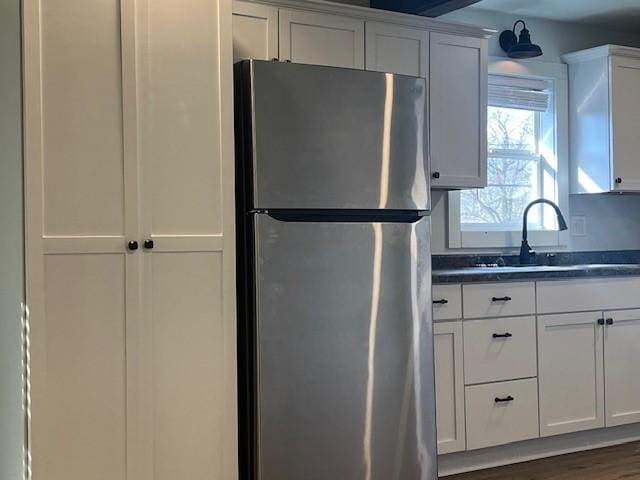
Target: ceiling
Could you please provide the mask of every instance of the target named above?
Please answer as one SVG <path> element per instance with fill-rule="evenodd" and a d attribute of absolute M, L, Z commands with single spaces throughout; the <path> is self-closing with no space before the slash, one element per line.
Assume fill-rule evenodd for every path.
<path fill-rule="evenodd" d="M 610 29 L 640 33 L 640 0 L 482 0 L 472 7 L 524 16 L 543 18 L 553 20 L 588 24 Z"/>

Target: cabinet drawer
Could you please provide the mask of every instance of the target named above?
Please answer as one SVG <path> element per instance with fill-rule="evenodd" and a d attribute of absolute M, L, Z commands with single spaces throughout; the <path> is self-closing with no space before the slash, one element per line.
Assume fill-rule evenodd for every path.
<path fill-rule="evenodd" d="M 556 313 L 607 310 L 608 309 L 627 309 L 640 308 L 640 277 L 615 277 L 603 279 L 578 279 L 551 281 L 542 281 L 537 283 L 537 313 Z"/>
<path fill-rule="evenodd" d="M 462 318 L 462 302 L 461 285 L 434 285 L 432 290 L 433 302 L 433 316 L 434 320 L 443 320 L 458 319 Z"/>
<path fill-rule="evenodd" d="M 464 322 L 463 331 L 465 367 L 464 371 L 465 379 L 465 384 L 475 384 L 533 377 L 537 376 L 536 343 L 536 322 L 533 316 L 522 317 L 475 320 Z"/>
<path fill-rule="evenodd" d="M 509 443 L 539 437 L 537 379 L 527 379 L 465 387 L 466 413 L 467 449 L 471 450 Z"/>
<path fill-rule="evenodd" d="M 472 284 L 463 286 L 463 313 L 465 318 L 496 317 L 535 314 L 535 288 L 533 282 L 515 283 Z"/>

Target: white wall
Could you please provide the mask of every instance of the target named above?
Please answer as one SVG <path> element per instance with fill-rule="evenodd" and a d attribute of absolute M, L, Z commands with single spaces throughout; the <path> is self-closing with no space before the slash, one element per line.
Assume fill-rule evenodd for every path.
<path fill-rule="evenodd" d="M 587 223 L 587 235 L 582 237 L 571 236 L 569 246 L 562 248 L 554 248 L 550 250 L 570 250 L 575 251 L 629 249 L 640 249 L 640 195 L 571 195 L 569 212 L 564 212 L 568 220 L 571 215 L 585 215 Z M 524 18 L 532 37 L 532 41 L 542 47 L 544 54 L 539 60 L 560 64 L 562 54 L 608 43 L 640 47 L 640 35 L 595 28 L 595 27 L 530 18 Z M 511 29 L 515 20 L 519 18 L 513 15 L 486 11 L 470 7 L 440 17 L 440 19 L 479 25 L 495 29 L 499 32 L 505 29 Z M 447 195 L 443 192 L 436 192 L 434 196 L 432 249 L 435 254 L 451 254 L 482 250 L 483 249 L 465 250 L 447 248 Z M 498 43 L 498 33 L 490 39 L 489 52 L 490 56 L 505 56 Z M 489 249 L 484 251 L 500 251 L 508 252 L 516 249 Z"/>
<path fill-rule="evenodd" d="M 534 18 L 520 17 L 507 13 L 493 12 L 479 9 L 472 6 L 438 17 L 442 20 L 474 24 L 494 29 L 499 32 L 490 40 L 489 54 L 493 56 L 505 56 L 498 43 L 498 36 L 501 31 L 512 28 L 515 20 L 522 18 L 530 31 L 533 43 L 538 44 L 542 47 L 544 54 L 539 60 L 557 63 L 561 62 L 560 55 L 570 52 L 609 43 L 633 46 L 640 46 L 640 26 L 637 34 L 633 34 L 608 30 L 586 25 L 567 23 Z"/>
<path fill-rule="evenodd" d="M 0 240 L 0 479 L 21 479 L 24 435 L 24 426 L 22 404 L 21 330 L 19 321 L 20 303 L 24 296 L 23 259 L 21 124 L 20 113 L 21 96 L 20 51 L 20 0 L 0 0 Z"/>

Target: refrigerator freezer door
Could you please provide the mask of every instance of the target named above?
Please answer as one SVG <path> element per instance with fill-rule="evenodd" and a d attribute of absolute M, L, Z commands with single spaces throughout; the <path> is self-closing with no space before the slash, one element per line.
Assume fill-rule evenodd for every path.
<path fill-rule="evenodd" d="M 257 366 L 257 424 L 259 480 L 435 480 L 437 476 L 431 310 L 431 294 L 429 237 L 430 221 L 428 216 L 415 223 L 300 223 L 279 221 L 259 214 L 256 222 Z"/>
<path fill-rule="evenodd" d="M 347 69 L 276 62 L 252 61 L 254 207 L 261 209 L 374 209 L 429 210 L 428 168 L 425 127 L 425 80 L 420 78 Z"/>

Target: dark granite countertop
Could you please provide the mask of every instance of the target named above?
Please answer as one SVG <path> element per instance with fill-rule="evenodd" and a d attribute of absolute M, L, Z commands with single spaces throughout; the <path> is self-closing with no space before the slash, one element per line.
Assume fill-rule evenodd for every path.
<path fill-rule="evenodd" d="M 588 264 L 584 265 L 562 266 L 504 267 L 473 267 L 444 270 L 436 270 L 432 271 L 433 284 L 480 282 L 491 282 L 506 281 L 552 279 L 587 277 L 640 275 L 640 264 Z"/>
<path fill-rule="evenodd" d="M 538 255 L 536 262 L 540 265 L 532 266 L 516 266 L 519 258 L 514 255 L 499 256 L 473 255 L 449 255 L 433 256 L 433 284 L 484 282 L 518 281 L 613 276 L 640 276 L 640 251 L 634 250 L 627 251 L 579 252 Z"/>

